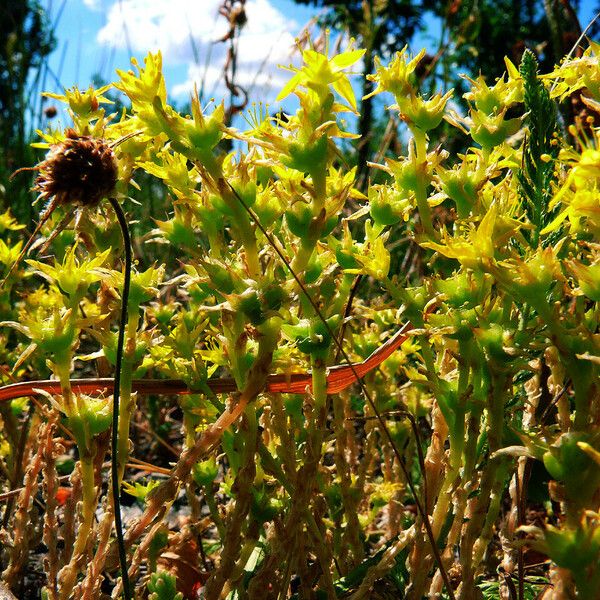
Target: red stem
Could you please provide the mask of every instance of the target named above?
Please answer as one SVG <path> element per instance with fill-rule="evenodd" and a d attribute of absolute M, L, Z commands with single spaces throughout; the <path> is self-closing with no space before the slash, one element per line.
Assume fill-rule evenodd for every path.
<path fill-rule="evenodd" d="M 328 369 L 327 380 L 327 392 L 331 394 L 338 393 L 372 370 L 377 367 L 395 351 L 408 338 L 408 332 L 413 328 L 408 322 L 386 342 L 379 347 L 363 362 L 350 365 L 337 365 Z M 265 392 L 270 393 L 293 393 L 302 394 L 312 389 L 312 374 L 308 373 L 299 373 L 268 375 Z M 38 380 L 11 384 L 0 388 L 0 402 L 35 395 L 38 390 L 53 394 L 59 394 L 61 390 L 60 382 L 53 380 Z M 168 379 L 144 379 L 133 381 L 133 391 L 143 394 L 158 394 L 179 395 L 201 393 L 200 390 L 190 389 L 182 380 Z M 113 378 L 71 379 L 71 385 L 74 392 L 91 395 L 112 392 L 114 384 Z M 238 391 L 233 378 L 225 377 L 221 378 L 210 378 L 207 382 L 208 387 L 216 394 L 234 392 Z"/>

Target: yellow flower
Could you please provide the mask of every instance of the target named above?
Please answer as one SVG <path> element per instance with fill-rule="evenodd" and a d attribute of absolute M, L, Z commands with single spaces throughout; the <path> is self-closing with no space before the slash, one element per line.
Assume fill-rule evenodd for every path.
<path fill-rule="evenodd" d="M 477 228 L 470 224 L 465 236 L 450 236 L 446 230 L 442 231 L 442 243 L 424 242 L 420 245 L 435 251 L 449 258 L 454 258 L 467 268 L 477 270 L 483 265 L 491 263 L 494 259 L 495 243 L 494 233 L 497 217 L 497 207 L 494 202 Z"/>
<path fill-rule="evenodd" d="M 558 157 L 567 164 L 571 164 L 571 168 L 564 182 L 557 191 L 549 205 L 550 210 L 557 206 L 559 202 L 563 205 L 563 209 L 550 224 L 545 227 L 541 233 L 546 234 L 558 229 L 565 219 L 569 220 L 572 231 L 579 231 L 584 225 L 600 231 L 600 148 L 600 133 L 596 131 L 592 140 L 583 140 L 588 144 L 579 154 L 572 149 L 562 150 Z"/>
<path fill-rule="evenodd" d="M 276 101 L 281 101 L 300 86 L 310 89 L 317 93 L 320 100 L 324 101 L 328 94 L 330 85 L 349 105 L 353 111 L 356 111 L 356 100 L 352 87 L 344 70 L 351 66 L 361 59 L 364 54 L 365 50 L 348 50 L 329 59 L 326 54 L 322 54 L 309 48 L 302 53 L 304 65 L 301 69 L 290 68 L 296 73 L 290 81 L 286 84 L 277 97 Z"/>
<path fill-rule="evenodd" d="M 92 283 L 97 282 L 109 275 L 110 271 L 103 267 L 111 251 L 110 247 L 104 252 L 98 254 L 90 260 L 79 261 L 76 256 L 77 246 L 73 245 L 65 254 L 62 264 L 55 260 L 52 266 L 33 260 L 26 261 L 36 269 L 36 273 L 42 276 L 51 283 L 56 283 L 60 290 L 72 299 L 79 300 L 86 294 L 89 287 Z"/>
<path fill-rule="evenodd" d="M 495 82 L 494 86 L 489 87 L 481 75 L 474 80 L 467 76 L 463 76 L 472 84 L 471 90 L 463 95 L 464 98 L 470 102 L 474 103 L 477 109 L 488 115 L 496 114 L 504 110 L 517 102 L 522 102 L 524 94 L 523 82 L 518 70 L 515 66 L 509 59 L 505 58 L 505 64 L 507 68 L 508 78 L 506 81 L 504 75 Z"/>
<path fill-rule="evenodd" d="M 425 55 L 425 49 L 423 49 L 412 59 L 408 60 L 407 45 L 401 51 L 397 53 L 387 67 L 383 67 L 378 57 L 374 58 L 377 69 L 375 74 L 366 76 L 368 79 L 377 83 L 377 88 L 363 99 L 365 99 L 385 91 L 391 93 L 395 96 L 397 103 L 401 105 L 402 99 L 412 94 L 414 85 L 413 79 L 416 68 Z"/>
<path fill-rule="evenodd" d="M 390 106 L 390 109 L 395 108 L 400 111 L 402 120 L 406 122 L 409 127 L 415 127 L 423 131 L 429 131 L 437 127 L 441 122 L 445 114 L 446 106 L 448 101 L 453 95 L 452 89 L 443 95 L 439 94 L 432 96 L 429 100 L 425 100 L 422 96 L 411 94 L 405 98 L 400 103 Z"/>
<path fill-rule="evenodd" d="M 4 213 L 0 214 L 0 234 L 2 234 L 6 231 L 17 231 L 25 228 L 25 225 L 19 224 L 16 220 L 10 213 L 10 209 L 7 209 Z"/>
<path fill-rule="evenodd" d="M 562 100 L 581 89 L 586 89 L 588 94 L 596 101 L 600 101 L 600 44 L 590 40 L 588 48 L 584 51 L 583 56 L 564 61 L 559 67 L 552 72 L 541 77 L 552 86 L 551 96 Z"/>
<path fill-rule="evenodd" d="M 374 226 L 370 220 L 367 220 L 365 224 L 365 241 L 362 245 L 361 250 L 352 256 L 360 264 L 362 268 L 355 268 L 345 269 L 349 273 L 365 273 L 377 280 L 385 279 L 388 274 L 390 266 L 390 254 L 384 245 L 390 233 L 380 234 L 380 228 Z"/>
<path fill-rule="evenodd" d="M 160 51 L 155 54 L 149 53 L 144 62 L 145 68 L 140 67 L 135 57 L 132 60 L 132 65 L 138 69 L 139 76 L 131 70 L 126 72 L 121 70 L 116 70 L 121 80 L 114 86 L 128 95 L 134 106 L 146 103 L 152 103 L 156 97 L 165 105 L 167 97 L 165 80 L 162 71 L 162 56 Z"/>
<path fill-rule="evenodd" d="M 100 107 L 101 104 L 113 104 L 113 102 L 103 95 L 107 91 L 112 87 L 112 83 L 101 88 L 95 89 L 90 86 L 86 91 L 82 92 L 76 87 L 66 90 L 64 95 L 49 93 L 44 93 L 43 95 L 60 101 L 68 104 L 73 114 L 85 118 L 92 118 L 101 116 L 105 113 Z"/>

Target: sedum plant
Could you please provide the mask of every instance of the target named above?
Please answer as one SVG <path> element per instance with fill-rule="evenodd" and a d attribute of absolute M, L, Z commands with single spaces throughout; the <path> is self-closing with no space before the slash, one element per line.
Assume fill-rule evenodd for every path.
<path fill-rule="evenodd" d="M 261 107 L 250 112 L 246 131 L 225 126 L 223 105 L 202 107 L 196 94 L 187 116 L 169 105 L 158 52 L 112 84 L 132 102 L 126 114 L 109 114 L 106 90 L 66 91 L 73 129 L 42 133 L 47 148 L 75 139 L 102 140 L 113 149 L 118 171 L 116 193 L 127 207 L 139 171 L 161 180 L 174 209 L 169 215 L 152 215 L 156 226 L 143 234 L 144 243 L 173 247 L 177 261 L 133 265 L 127 308 L 116 463 L 125 488 L 143 502 L 137 516 L 124 519 L 126 559 L 133 592 L 122 588 L 112 527 L 115 509 L 103 485 L 111 415 L 110 392 L 118 338 L 121 242 L 101 203 L 80 216 L 75 228 L 76 243 L 65 249 L 66 230 L 54 239 L 54 263 L 39 259 L 7 271 L 22 247 L 15 234 L 19 227 L 7 212 L 0 220 L 7 235 L 0 252 L 8 276 L 2 290 L 4 379 L 55 379 L 1 388 L 2 461 L 17 499 L 4 512 L 2 578 L 17 591 L 36 535 L 28 524 L 41 524 L 47 549 L 44 595 L 48 598 L 120 596 L 235 598 L 482 598 L 595 598 L 600 587 L 600 344 L 598 336 L 600 289 L 599 211 L 598 46 L 592 43 L 580 59 L 566 60 L 548 75 L 539 75 L 534 55 L 526 51 L 519 68 L 506 59 L 507 74 L 492 84 L 480 77 L 470 81 L 467 115 L 454 111 L 451 90 L 426 99 L 417 88 L 414 73 L 423 57 L 404 50 L 370 76 L 406 129 L 406 154 L 375 165 L 386 177 L 362 192 L 340 154 L 339 141 L 351 137 L 343 117 L 357 109 L 348 74 L 364 53 L 353 48 L 332 57 L 309 48 L 278 100 L 294 93 L 300 105 L 295 114 L 271 116 Z M 472 144 L 464 155 L 450 156 L 434 138 L 444 119 L 470 137 Z M 58 457 L 72 438 L 77 449 L 65 504 L 56 502 Z M 577 92 L 590 112 L 567 122 L 560 109 Z M 19 396 L 43 395 L 30 411 L 28 433 Z M 47 228 L 59 224 L 64 207 L 61 199 L 54 214 L 43 213 Z M 45 511 L 31 504 L 42 477 Z M 133 482 L 137 469 L 155 474 L 145 485 Z M 174 527 L 171 517 L 186 504 L 188 516 Z M 220 142 L 234 139 L 239 150 L 223 153 Z M 159 441 L 152 446 L 137 434 L 137 426 Z M 160 450 L 172 451 L 163 467 Z M 408 249 L 392 240 L 409 239 Z"/>

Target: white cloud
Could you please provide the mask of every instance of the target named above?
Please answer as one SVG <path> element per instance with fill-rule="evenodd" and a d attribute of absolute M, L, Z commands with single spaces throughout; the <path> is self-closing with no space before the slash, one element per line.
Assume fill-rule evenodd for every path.
<path fill-rule="evenodd" d="M 227 32 L 228 26 L 227 20 L 217 12 L 222 0 L 121 0 L 113 3 L 108 11 L 106 24 L 98 33 L 97 39 L 100 44 L 121 49 L 130 49 L 138 56 L 160 49 L 166 66 L 188 64 L 188 78 L 173 88 L 173 95 L 186 95 L 205 78 L 205 92 L 219 98 L 228 93 L 222 81 L 224 65 L 228 43 L 215 42 Z M 246 4 L 247 22 L 240 34 L 238 47 L 236 83 L 250 89 L 251 97 L 263 100 L 272 100 L 278 88 L 289 78 L 289 74 L 277 68 L 277 64 L 289 64 L 295 38 L 300 26 L 276 9 L 269 0 L 248 0 Z"/>

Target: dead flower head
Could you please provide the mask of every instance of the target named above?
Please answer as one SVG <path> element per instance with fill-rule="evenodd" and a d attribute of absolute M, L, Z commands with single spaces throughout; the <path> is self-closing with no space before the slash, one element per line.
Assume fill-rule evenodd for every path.
<path fill-rule="evenodd" d="M 104 198 L 113 194 L 117 181 L 118 171 L 116 159 L 112 148 L 106 141 L 88 136 L 80 136 L 72 129 L 66 131 L 67 137 L 63 142 L 52 145 L 45 159 L 36 167 L 39 172 L 33 189 L 39 193 L 39 198 L 46 200 L 52 199 L 56 205 L 84 207 L 95 206 Z"/>

